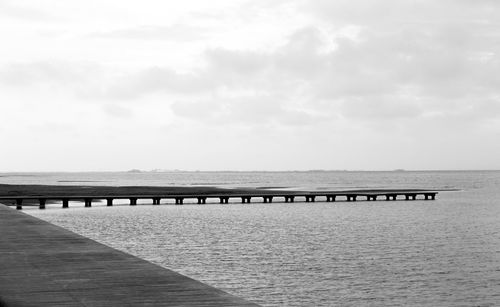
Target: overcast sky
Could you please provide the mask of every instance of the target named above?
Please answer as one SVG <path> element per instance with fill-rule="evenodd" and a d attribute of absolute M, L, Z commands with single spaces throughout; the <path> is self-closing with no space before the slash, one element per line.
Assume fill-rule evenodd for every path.
<path fill-rule="evenodd" d="M 108 0 L 67 1 L 63 0 L 0 0 L 0 171 L 56 171 L 152 169 L 219 170 L 293 170 L 326 169 L 375 170 L 408 169 L 500 169 L 500 0 L 211 0 L 154 1 Z"/>

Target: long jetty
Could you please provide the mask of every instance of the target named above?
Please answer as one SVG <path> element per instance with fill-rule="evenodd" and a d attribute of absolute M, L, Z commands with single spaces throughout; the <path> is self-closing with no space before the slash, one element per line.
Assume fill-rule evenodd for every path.
<path fill-rule="evenodd" d="M 101 306 L 115 307 L 130 306 L 201 306 L 205 307 L 226 306 L 259 306 L 252 303 L 175 272 L 122 252 L 39 219 L 0 204 L 0 306 L 12 307 Z"/>
<path fill-rule="evenodd" d="M 70 201 L 84 202 L 85 207 L 91 207 L 93 202 L 99 200 L 105 200 L 107 206 L 113 206 L 115 200 L 127 200 L 131 206 L 137 205 L 139 200 L 150 200 L 152 205 L 158 205 L 162 203 L 172 203 L 178 205 L 184 204 L 185 200 L 193 200 L 198 204 L 206 204 L 208 199 L 221 204 L 227 204 L 234 201 L 244 203 L 258 202 L 269 203 L 276 201 L 289 203 L 297 201 L 311 202 L 320 201 L 330 202 L 341 201 L 353 202 L 361 200 L 368 201 L 384 200 L 388 201 L 405 200 L 435 200 L 438 191 L 431 190 L 422 190 L 412 189 L 396 190 L 392 189 L 337 191 L 284 191 L 239 189 L 235 190 L 210 188 L 192 189 L 186 188 L 182 189 L 172 188 L 172 192 L 166 193 L 159 187 L 93 187 L 89 190 L 58 186 L 63 190 L 44 193 L 28 193 L 24 191 L 18 191 L 9 195 L 0 194 L 0 200 L 9 200 L 14 203 L 17 209 L 21 210 L 25 201 L 31 204 L 38 202 L 40 209 L 44 209 L 48 202 L 60 202 L 63 208 L 68 208 Z"/>

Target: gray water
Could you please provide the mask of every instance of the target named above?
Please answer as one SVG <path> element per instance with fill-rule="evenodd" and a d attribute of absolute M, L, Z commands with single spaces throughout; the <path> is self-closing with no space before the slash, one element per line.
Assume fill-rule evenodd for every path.
<path fill-rule="evenodd" d="M 251 186 L 271 186 L 285 182 L 292 188 L 308 186 L 317 189 L 329 188 L 390 187 L 394 186 L 456 188 L 462 191 L 440 193 L 436 201 L 361 202 L 252 204 L 161 206 L 126 206 L 61 209 L 52 205 L 48 210 L 28 209 L 26 212 L 121 250 L 125 251 L 265 306 L 356 306 L 363 305 L 386 306 L 416 305 L 421 306 L 494 306 L 500 303 L 500 172 L 325 172 L 317 174 L 258 173 L 250 180 L 235 181 L 235 176 L 246 177 L 239 173 L 219 178 L 220 186 Z"/>

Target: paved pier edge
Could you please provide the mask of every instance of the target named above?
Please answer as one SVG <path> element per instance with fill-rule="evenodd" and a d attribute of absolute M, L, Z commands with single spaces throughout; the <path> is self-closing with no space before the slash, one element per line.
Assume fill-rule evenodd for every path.
<path fill-rule="evenodd" d="M 259 306 L 190 278 L 92 240 L 14 209 L 0 204 L 0 306 L 219 306 Z"/>

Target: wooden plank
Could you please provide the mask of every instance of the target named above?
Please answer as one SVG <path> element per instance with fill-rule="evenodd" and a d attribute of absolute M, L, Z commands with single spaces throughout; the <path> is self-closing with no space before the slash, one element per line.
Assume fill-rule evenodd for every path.
<path fill-rule="evenodd" d="M 259 306 L 175 272 L 122 252 L 8 207 L 0 204 L 0 306 L 185 306 Z"/>

